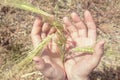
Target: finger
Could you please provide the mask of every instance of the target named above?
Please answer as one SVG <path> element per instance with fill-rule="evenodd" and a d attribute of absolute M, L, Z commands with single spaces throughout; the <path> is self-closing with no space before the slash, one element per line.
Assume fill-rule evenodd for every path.
<path fill-rule="evenodd" d="M 58 46 L 57 42 L 58 40 L 58 35 L 56 33 L 55 35 L 52 39 L 52 45 L 51 43 L 52 47 L 52 49 L 51 49 L 53 54 L 54 53 L 55 53 L 57 57 L 59 49 Z"/>
<path fill-rule="evenodd" d="M 56 32 L 56 29 L 53 27 L 49 30 L 48 35 L 50 35 Z"/>
<path fill-rule="evenodd" d="M 42 32 L 47 33 L 48 33 L 49 29 L 50 31 L 50 27 L 49 23 L 44 23 L 42 28 Z"/>
<path fill-rule="evenodd" d="M 47 35 L 47 34 L 49 31 L 50 27 L 48 23 L 44 23 L 42 27 L 42 29 L 41 38 L 44 39 Z"/>
<path fill-rule="evenodd" d="M 57 30 L 53 27 L 51 27 L 48 33 L 48 35 L 54 34 L 56 31 Z M 52 40 L 51 40 L 48 45 L 48 46 L 51 50 L 53 46 L 52 45 Z"/>
<path fill-rule="evenodd" d="M 75 25 L 77 28 L 79 32 L 79 35 L 82 37 L 87 37 L 87 29 L 85 25 L 81 20 L 79 16 L 78 16 L 74 11 L 71 15 L 72 18 L 75 23 Z"/>
<path fill-rule="evenodd" d="M 46 37 L 46 33 L 42 32 L 41 35 L 42 40 Z"/>
<path fill-rule="evenodd" d="M 67 26 L 71 26 L 72 24 L 68 17 L 64 17 L 63 20 L 64 24 Z"/>
<path fill-rule="evenodd" d="M 36 46 L 40 43 L 41 39 L 40 35 L 41 31 L 42 23 L 42 19 L 40 18 L 36 18 L 36 19 L 33 26 L 31 33 L 31 35 L 32 41 L 34 46 Z"/>
<path fill-rule="evenodd" d="M 41 71 L 42 69 L 43 71 L 45 67 L 45 63 L 44 60 L 38 57 L 34 57 L 33 60 L 35 62 L 36 66 L 36 68 L 40 70 Z"/>
<path fill-rule="evenodd" d="M 67 29 L 70 33 L 78 31 L 77 30 L 77 28 L 73 25 L 72 24 L 68 17 L 64 17 L 63 20 L 63 21 L 65 25 L 65 29 Z"/>
<path fill-rule="evenodd" d="M 95 53 L 93 54 L 93 58 L 92 58 L 96 66 L 98 63 L 99 63 L 104 53 L 104 47 L 105 41 L 100 41 L 100 42 L 96 44 L 95 49 Z"/>
<path fill-rule="evenodd" d="M 55 56 L 58 56 L 58 50 L 59 50 L 57 42 L 58 41 L 58 37 L 57 34 L 54 34 L 54 35 L 51 41 L 50 41 L 48 46 L 51 51 L 51 53 L 49 54 L 54 55 L 55 53 Z"/>
<path fill-rule="evenodd" d="M 79 15 L 76 13 L 74 11 L 71 15 L 72 20 L 76 23 L 80 21 L 81 21 Z"/>
<path fill-rule="evenodd" d="M 84 14 L 85 20 L 88 30 L 88 37 L 96 41 L 96 35 L 97 37 L 96 31 L 96 27 L 95 23 L 91 14 L 87 9 Z"/>

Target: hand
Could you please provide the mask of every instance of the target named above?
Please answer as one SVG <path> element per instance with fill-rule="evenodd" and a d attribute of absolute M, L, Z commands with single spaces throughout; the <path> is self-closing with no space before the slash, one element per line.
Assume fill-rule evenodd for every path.
<path fill-rule="evenodd" d="M 44 75 L 46 79 L 44 80 L 65 80 L 66 76 L 64 69 L 63 63 L 61 61 L 59 53 L 58 55 L 58 50 L 57 45 L 54 40 L 56 40 L 56 37 L 54 37 L 44 50 L 43 49 L 42 56 L 40 57 L 34 57 L 34 59 L 33 59 L 36 64 L 36 66 Z M 51 27 L 50 26 L 48 23 L 43 23 L 41 18 L 37 18 L 34 23 L 31 34 L 32 41 L 35 48 L 46 36 L 53 34 L 55 34 L 56 31 L 55 28 Z"/>
<path fill-rule="evenodd" d="M 84 16 L 85 23 L 83 23 L 79 16 L 75 13 L 73 13 L 71 14 L 72 22 L 67 18 L 69 17 L 64 17 L 63 19 L 65 26 L 65 31 L 67 31 L 67 35 L 66 33 L 67 39 L 67 44 L 66 44 L 68 52 L 70 52 L 71 49 L 77 47 L 85 47 L 89 46 L 94 47 L 94 53 L 90 54 L 92 53 L 84 52 L 86 53 L 82 52 L 74 52 L 70 55 L 68 57 L 65 63 L 65 68 L 68 79 L 69 80 L 87 80 L 90 78 L 88 77 L 91 72 L 94 68 L 96 68 L 100 61 L 103 54 L 104 48 L 103 50 L 104 45 L 104 41 L 101 41 L 94 46 L 93 46 L 96 42 L 96 36 L 97 38 L 96 30 L 96 26 L 94 21 L 89 11 L 85 11 Z"/>

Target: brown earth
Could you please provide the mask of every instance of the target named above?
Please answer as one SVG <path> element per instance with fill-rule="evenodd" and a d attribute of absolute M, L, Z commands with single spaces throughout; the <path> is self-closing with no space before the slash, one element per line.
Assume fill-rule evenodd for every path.
<path fill-rule="evenodd" d="M 118 0 L 29 0 L 32 4 L 47 12 L 55 15 L 61 20 L 63 16 L 69 16 L 68 12 L 69 13 L 75 11 L 80 14 L 79 15 L 83 16 L 83 12 L 87 9 L 91 11 L 91 13 L 92 13 L 97 25 L 98 31 L 99 37 L 98 35 L 98 40 L 103 39 L 106 41 L 105 52 L 105 54 L 100 64 L 91 75 L 91 80 L 120 80 L 120 33 L 120 1 Z M 32 45 L 30 37 L 30 33 L 36 14 L 32 13 L 22 10 L 7 6 L 3 6 L 1 2 L 0 5 L 0 62 L 1 60 L 0 65 L 2 66 L 0 72 L 0 80 L 5 80 L 7 79 L 3 78 L 7 76 L 2 77 L 3 72 L 7 71 L 12 65 L 14 65 L 16 60 L 21 60 L 21 56 L 25 56 L 31 49 L 32 51 Z M 41 80 L 39 79 L 38 79 L 38 75 L 35 74 L 24 78 L 20 78 L 15 77 L 8 80 Z M 29 69 L 24 70 L 27 72 L 22 72 L 22 75 L 24 75 L 28 73 L 36 71 L 31 64 L 31 66 L 29 66 Z"/>

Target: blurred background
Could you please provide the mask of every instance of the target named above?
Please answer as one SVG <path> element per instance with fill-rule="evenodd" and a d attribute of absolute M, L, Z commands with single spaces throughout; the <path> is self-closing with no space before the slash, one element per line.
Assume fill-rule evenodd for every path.
<path fill-rule="evenodd" d="M 70 13 L 74 11 L 77 12 L 83 19 L 83 12 L 87 9 L 91 12 L 93 16 L 97 26 L 98 35 L 98 41 L 102 39 L 106 41 L 105 48 L 105 54 L 101 62 L 98 67 L 94 70 L 90 77 L 91 77 L 91 80 L 120 80 L 120 0 L 28 0 L 28 2 L 29 2 L 38 8 L 39 8 L 49 13 L 55 15 L 62 23 L 62 18 L 65 16 L 70 16 Z M 16 62 L 22 60 L 33 48 L 33 46 L 31 42 L 30 34 L 32 26 L 36 16 L 39 16 L 34 13 L 33 13 L 12 7 L 3 5 L 2 1 L 1 3 L 0 1 L 0 62 L 0 80 L 42 80 L 41 77 L 42 77 L 40 73 L 36 72 L 37 71 L 34 66 L 34 64 L 29 65 L 26 69 L 22 71 L 17 73 L 13 78 L 9 79 L 5 79 L 4 71 L 5 72 L 7 72 L 12 66 L 16 64 Z"/>

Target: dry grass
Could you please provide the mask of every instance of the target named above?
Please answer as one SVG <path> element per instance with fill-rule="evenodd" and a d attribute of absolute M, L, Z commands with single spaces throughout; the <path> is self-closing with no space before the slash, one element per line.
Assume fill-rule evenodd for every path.
<path fill-rule="evenodd" d="M 120 1 L 118 0 L 72 0 L 30 0 L 31 3 L 39 8 L 39 7 L 45 11 L 49 13 L 53 14 L 58 17 L 58 18 L 61 22 L 61 20 L 64 15 L 68 16 L 67 15 L 69 16 L 68 12 L 69 13 L 73 11 L 77 11 L 80 15 L 83 15 L 83 11 L 86 9 L 90 10 L 92 13 L 95 19 L 96 23 L 98 27 L 99 40 L 101 39 L 105 39 L 107 43 L 106 42 L 106 47 L 105 54 L 100 64 L 96 70 L 91 74 L 91 80 L 120 80 L 120 58 L 119 54 L 120 48 L 120 41 L 119 43 L 120 37 L 119 38 L 120 32 L 119 33 L 120 27 L 119 29 L 120 22 L 120 5 Z M 30 37 L 30 33 L 31 29 L 34 19 L 35 14 L 25 11 L 18 9 L 7 7 L 0 5 L 0 55 L 3 61 L 0 73 L 0 79 L 3 80 L 8 80 L 6 79 L 5 78 L 5 76 L 3 77 L 2 73 L 8 71 L 15 63 L 16 65 L 16 60 L 18 61 L 23 59 L 28 53 L 31 49 L 32 51 L 32 45 Z M 35 80 L 38 78 L 39 74 L 33 74 L 29 76 L 22 78 L 21 79 L 21 75 L 29 74 L 36 71 L 33 66 L 34 65 L 29 65 L 29 68 L 26 68 L 10 79 L 9 80 Z M 3 65 L 8 64 L 5 66 Z"/>

